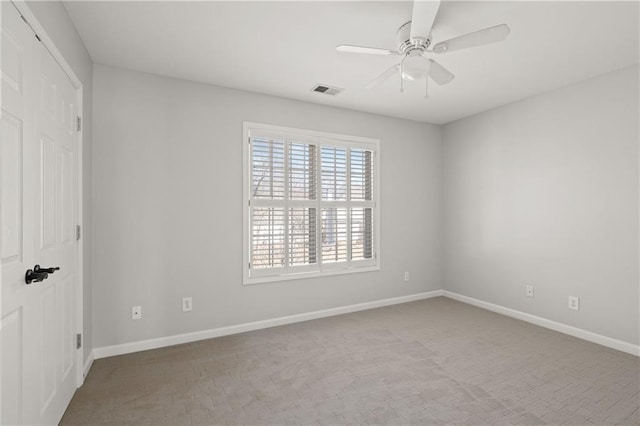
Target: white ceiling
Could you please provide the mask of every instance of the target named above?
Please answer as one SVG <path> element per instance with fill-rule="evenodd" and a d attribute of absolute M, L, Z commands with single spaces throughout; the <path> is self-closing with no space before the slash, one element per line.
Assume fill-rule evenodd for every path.
<path fill-rule="evenodd" d="M 434 42 L 505 22 L 512 28 L 509 38 L 501 43 L 433 56 L 457 76 L 451 84 L 440 87 L 430 83 L 430 98 L 424 99 L 424 82 L 406 84 L 404 93 L 399 93 L 399 77 L 388 81 L 376 89 L 365 89 L 364 85 L 396 62 L 399 58 L 338 53 L 334 47 L 339 44 L 352 44 L 395 49 L 396 28 L 411 18 L 412 3 L 405 2 L 118 2 L 73 1 L 64 3 L 94 61 L 98 63 L 184 79 L 295 99 L 432 123 L 444 123 L 637 63 L 639 59 L 639 2 L 527 2 L 443 1 L 432 31 Z M 347 89 L 335 98 L 309 91 L 318 82 Z"/>

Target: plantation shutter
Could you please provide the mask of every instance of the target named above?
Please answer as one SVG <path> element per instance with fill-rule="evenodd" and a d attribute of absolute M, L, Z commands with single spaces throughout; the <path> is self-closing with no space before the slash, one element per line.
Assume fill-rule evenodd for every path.
<path fill-rule="evenodd" d="M 360 144 L 267 130 L 251 129 L 249 133 L 249 198 L 248 202 L 249 240 L 249 277 L 263 277 L 347 269 L 357 266 L 376 265 L 376 231 L 375 151 Z"/>
<path fill-rule="evenodd" d="M 319 267 L 317 256 L 317 211 L 318 207 L 317 192 L 318 185 L 317 166 L 317 145 L 315 140 L 297 135 L 287 135 L 288 161 L 288 231 L 288 268 L 290 273 L 317 271 Z"/>
<path fill-rule="evenodd" d="M 374 260 L 374 221 L 375 202 L 373 198 L 374 190 L 373 186 L 374 180 L 374 152 L 368 149 L 352 148 L 350 152 L 350 192 L 351 208 L 350 212 L 351 224 L 351 260 L 370 263 Z"/>
<path fill-rule="evenodd" d="M 253 131 L 250 138 L 251 187 L 249 205 L 250 215 L 250 264 L 251 276 L 265 276 L 318 270 L 317 247 L 317 145 L 307 138 L 275 132 Z"/>
<path fill-rule="evenodd" d="M 252 136 L 250 145 L 251 159 L 250 220 L 250 267 L 254 276 L 275 275 L 285 272 L 286 253 L 285 236 L 285 154 L 286 142 L 282 135 L 271 133 L 257 133 Z"/>
<path fill-rule="evenodd" d="M 269 137 L 266 135 L 261 137 L 257 137 L 252 140 L 252 198 L 259 199 L 282 199 L 284 196 L 285 157 L 284 159 L 285 143 L 284 139 L 276 137 Z"/>

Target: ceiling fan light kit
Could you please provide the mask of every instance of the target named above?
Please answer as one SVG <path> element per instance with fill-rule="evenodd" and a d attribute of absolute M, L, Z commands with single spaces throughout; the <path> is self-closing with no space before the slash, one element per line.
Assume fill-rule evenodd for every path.
<path fill-rule="evenodd" d="M 437 43 L 430 49 L 432 43 L 431 32 L 441 1 L 426 1 L 416 0 L 413 5 L 412 20 L 400 26 L 397 32 L 397 50 L 349 45 L 340 45 L 335 48 L 338 52 L 372 54 L 386 56 L 403 56 L 401 62 L 393 66 L 367 84 L 364 88 L 373 88 L 378 86 L 398 72 L 400 73 L 400 91 L 403 92 L 403 80 L 414 81 L 425 79 L 425 86 L 430 78 L 439 85 L 445 85 L 452 81 L 455 77 L 452 73 L 436 61 L 426 56 L 426 54 L 442 54 L 452 51 L 480 46 L 504 40 L 510 33 L 509 27 L 505 24 L 498 25 L 470 33 Z"/>
<path fill-rule="evenodd" d="M 430 66 L 430 60 L 424 56 L 420 51 L 413 50 L 404 57 L 401 63 L 401 72 L 402 78 L 412 81 L 419 80 L 426 77 L 428 74 Z"/>

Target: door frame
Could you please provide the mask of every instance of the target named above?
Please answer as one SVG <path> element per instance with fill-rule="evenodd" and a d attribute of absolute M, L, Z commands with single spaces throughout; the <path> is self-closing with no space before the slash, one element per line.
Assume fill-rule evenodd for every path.
<path fill-rule="evenodd" d="M 76 387 L 80 387 L 84 382 L 84 346 L 85 342 L 84 323 L 83 294 L 84 281 L 83 277 L 84 263 L 83 255 L 85 227 L 83 213 L 83 138 L 85 130 L 83 115 L 83 87 L 82 83 L 62 54 L 55 45 L 52 39 L 31 11 L 25 0 L 10 0 L 19 13 L 26 19 L 27 23 L 38 36 L 41 42 L 70 80 L 76 92 L 76 97 L 78 108 L 77 115 L 81 121 L 81 130 L 76 132 L 77 158 L 77 204 L 76 208 L 77 224 L 81 226 L 81 234 L 76 247 L 78 260 L 76 274 L 77 278 L 75 296 L 74 328 L 82 337 L 82 346 L 76 350 Z M 91 355 L 87 361 L 91 363 Z"/>

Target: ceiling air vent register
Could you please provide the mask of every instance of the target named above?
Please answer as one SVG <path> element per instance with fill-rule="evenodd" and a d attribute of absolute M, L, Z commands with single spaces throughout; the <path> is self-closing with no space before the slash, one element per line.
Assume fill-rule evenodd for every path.
<path fill-rule="evenodd" d="M 311 89 L 312 92 L 322 93 L 322 94 L 334 96 L 340 93 L 343 89 L 326 85 L 322 84 L 318 84 Z"/>

